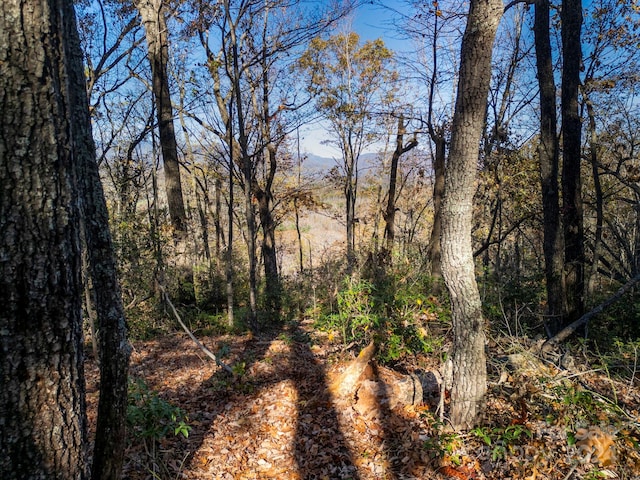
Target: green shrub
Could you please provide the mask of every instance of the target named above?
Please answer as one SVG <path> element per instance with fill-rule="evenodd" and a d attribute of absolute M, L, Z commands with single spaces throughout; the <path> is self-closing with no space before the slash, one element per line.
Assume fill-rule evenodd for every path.
<path fill-rule="evenodd" d="M 159 397 L 156 391 L 151 391 L 142 379 L 129 382 L 129 399 L 127 411 L 127 422 L 133 435 L 137 438 L 147 439 L 157 441 L 165 437 L 170 433 L 187 438 L 191 427 L 186 423 L 188 419 L 185 413 L 178 407 Z"/>
<path fill-rule="evenodd" d="M 378 359 L 383 363 L 390 363 L 399 360 L 405 356 L 418 353 L 431 353 L 443 343 L 443 339 L 439 332 L 431 335 L 428 324 L 435 322 L 448 324 L 451 320 L 448 305 L 429 292 L 431 285 L 429 277 L 419 274 L 412 276 L 410 272 L 400 270 L 386 274 L 380 268 L 376 273 L 374 281 L 351 276 L 346 278 L 337 294 L 337 310 L 320 316 L 315 325 L 322 330 L 337 333 L 345 344 L 354 344 L 362 347 L 374 338 L 378 346 Z"/>
<path fill-rule="evenodd" d="M 375 313 L 372 294 L 373 288 L 369 282 L 348 277 L 343 282 L 343 287 L 337 294 L 337 312 L 321 316 L 316 326 L 327 331 L 337 330 L 341 336 L 343 342 L 347 344 L 354 342 L 360 345 L 364 345 L 370 341 L 374 332 L 380 325 L 380 317 Z"/>

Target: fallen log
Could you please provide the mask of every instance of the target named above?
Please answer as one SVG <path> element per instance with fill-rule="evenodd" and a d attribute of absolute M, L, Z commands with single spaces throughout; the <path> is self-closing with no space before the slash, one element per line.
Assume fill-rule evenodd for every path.
<path fill-rule="evenodd" d="M 228 365 L 221 361 L 219 357 L 217 356 L 199 341 L 182 320 L 174 305 L 168 296 L 164 286 L 157 282 L 157 284 L 162 293 L 165 300 L 171 309 L 176 319 L 183 329 L 191 339 L 200 349 L 200 350 L 219 366 L 229 373 L 235 376 L 233 369 Z"/>
<path fill-rule="evenodd" d="M 544 342 L 541 348 L 542 353 L 550 353 L 555 349 L 565 340 L 576 332 L 581 326 L 585 324 L 594 316 L 600 313 L 617 301 L 637 283 L 640 281 L 640 274 L 639 274 L 632 278 L 609 298 L 578 319 Z"/>

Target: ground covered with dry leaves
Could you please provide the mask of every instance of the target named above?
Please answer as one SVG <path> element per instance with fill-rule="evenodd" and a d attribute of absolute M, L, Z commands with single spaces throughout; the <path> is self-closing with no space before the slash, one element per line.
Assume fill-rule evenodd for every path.
<path fill-rule="evenodd" d="M 288 325 L 285 329 L 255 336 L 199 337 L 209 349 L 224 354 L 224 361 L 234 368 L 235 375 L 229 375 L 201 353 L 185 334 L 176 334 L 134 344 L 130 377 L 146 384 L 167 405 L 179 406 L 190 429 L 187 438 L 172 431 L 155 441 L 132 435 L 128 442 L 124 479 L 441 479 L 588 479 L 605 478 L 640 479 L 640 395 L 637 378 L 626 382 L 584 368 L 560 369 L 551 362 L 541 362 L 525 353 L 510 357 L 508 349 L 494 344 L 490 353 L 490 379 L 486 426 L 467 433 L 455 433 L 439 417 L 437 392 L 425 387 L 425 401 L 422 405 L 393 408 L 383 405 L 375 415 L 364 415 L 348 403 L 335 401 L 327 388 L 354 354 L 329 344 L 307 325 Z M 90 359 L 86 365 L 90 423 L 95 420 L 98 369 Z M 437 369 L 436 359 L 415 358 L 401 368 Z"/>

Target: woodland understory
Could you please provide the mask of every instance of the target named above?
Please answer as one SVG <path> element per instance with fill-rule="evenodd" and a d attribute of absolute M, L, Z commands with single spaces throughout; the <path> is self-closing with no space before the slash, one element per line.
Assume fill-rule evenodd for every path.
<path fill-rule="evenodd" d="M 433 316 L 425 323 L 433 343 L 433 352 L 408 355 L 392 365 L 395 370 L 421 374 L 425 400 L 419 404 L 391 408 L 384 403 L 367 412 L 350 400 L 337 401 L 331 394 L 331 382 L 354 356 L 331 333 L 318 330 L 313 319 L 294 320 L 259 334 L 213 334 L 201 330 L 197 337 L 235 370 L 233 375 L 214 365 L 183 332 L 164 333 L 151 340 L 134 341 L 131 368 L 129 426 L 123 478 L 252 479 L 418 479 L 423 478 L 496 479 L 555 479 L 640 478 L 640 398 L 637 342 L 634 358 L 629 351 L 611 351 L 598 356 L 588 353 L 587 343 L 573 345 L 563 358 L 542 359 L 536 352 L 536 340 L 495 331 L 488 344 L 489 384 L 486 413 L 482 426 L 462 434 L 454 431 L 440 419 L 438 373 L 443 353 L 447 348 L 448 323 Z M 98 369 L 91 358 L 86 364 L 90 424 L 96 419 Z"/>
<path fill-rule="evenodd" d="M 123 478 L 252 479 L 410 479 L 414 478 L 555 479 L 640 478 L 640 345 L 630 324 L 620 321 L 636 310 L 633 292 L 589 322 L 587 330 L 548 354 L 540 350 L 545 338 L 540 311 L 544 306 L 542 285 L 538 277 L 496 283 L 495 276 L 479 274 L 488 334 L 487 351 L 489 379 L 485 413 L 478 427 L 465 432 L 454 430 L 448 422 L 449 391 L 440 399 L 443 367 L 452 347 L 450 310 L 447 295 L 420 266 L 404 260 L 381 268 L 368 256 L 358 270 L 345 275 L 343 259 L 326 255 L 334 261 L 318 264 L 314 273 L 294 274 L 284 280 L 281 315 L 261 311 L 258 328 L 252 330 L 244 321 L 243 305 L 237 306 L 234 326 L 229 326 L 219 286 L 222 281 L 215 276 L 195 277 L 195 284 L 176 283 L 162 296 L 130 300 L 127 314 L 133 350 L 131 359 L 127 443 Z M 391 406 L 381 396 L 364 408 L 356 390 L 350 397 L 337 397 L 335 381 L 372 339 L 378 348 L 370 365 L 420 379 L 423 395 L 417 404 Z M 94 358 L 87 359 L 86 369 L 90 424 L 95 421 L 99 376 Z M 186 335 L 177 318 L 218 358 L 220 366 Z M 145 277 L 123 277 L 123 285 L 140 281 Z M 514 273 L 503 264 L 503 274 Z"/>

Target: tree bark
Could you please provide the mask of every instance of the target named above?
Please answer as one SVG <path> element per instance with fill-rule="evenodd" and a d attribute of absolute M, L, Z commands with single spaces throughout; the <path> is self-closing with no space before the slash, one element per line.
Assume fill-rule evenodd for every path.
<path fill-rule="evenodd" d="M 557 129 L 556 98 L 556 90 L 553 71 L 552 53 L 550 39 L 549 0 L 538 0 L 535 6 L 534 30 L 538 81 L 540 93 L 540 142 L 538 150 L 542 196 L 543 216 L 543 247 L 545 262 L 545 269 L 547 300 L 547 324 L 548 334 L 556 333 L 561 326 L 564 309 L 563 254 L 563 241 L 559 202 L 559 151 Z"/>
<path fill-rule="evenodd" d="M 265 303 L 268 311 L 277 317 L 281 307 L 281 287 L 278 271 L 275 230 L 276 226 L 273 216 L 272 208 L 273 204 L 273 184 L 278 167 L 277 156 L 278 147 L 272 123 L 277 116 L 278 110 L 274 113 L 270 109 L 270 96 L 272 92 L 270 76 L 270 66 L 267 43 L 269 14 L 265 12 L 262 36 L 262 56 L 260 64 L 260 85 L 257 89 L 261 94 L 261 101 L 255 108 L 259 123 L 261 128 L 262 142 L 264 146 L 262 153 L 265 164 L 265 172 L 262 186 L 258 184 L 257 178 L 254 180 L 256 184 L 254 189 L 258 202 L 258 211 L 262 232 L 262 243 L 261 247 L 264 267 L 265 281 Z"/>
<path fill-rule="evenodd" d="M 599 171 L 598 144 L 598 134 L 596 130 L 596 121 L 594 109 L 591 99 L 587 97 L 586 102 L 589 125 L 589 154 L 592 171 L 596 209 L 595 233 L 593 243 L 593 252 L 591 270 L 588 283 L 586 285 L 586 292 L 590 297 L 595 291 L 595 286 L 598 275 L 598 269 L 600 262 L 600 253 L 603 237 L 604 211 L 604 196 L 602 184 Z M 638 273 L 635 268 L 633 274 Z"/>
<path fill-rule="evenodd" d="M 583 208 L 581 193 L 581 123 L 578 98 L 580 82 L 581 54 L 581 43 L 582 5 L 581 0 L 563 0 L 561 10 L 563 63 L 561 104 L 563 153 L 562 170 L 562 182 L 564 245 L 564 262 L 567 310 L 562 326 L 574 321 L 582 315 L 584 310 L 584 266 L 585 262 L 584 243 Z"/>
<path fill-rule="evenodd" d="M 83 241 L 87 251 L 88 271 L 93 289 L 94 310 L 97 317 L 100 375 L 100 392 L 92 468 L 92 480 L 119 480 L 124 458 L 126 427 L 126 413 L 128 402 L 128 372 L 130 349 L 127 339 L 126 323 L 120 285 L 118 279 L 109 224 L 109 216 L 96 159 L 96 151 L 92 134 L 80 45 L 77 35 L 72 35 L 69 42 L 74 54 L 71 59 L 75 62 L 69 72 L 70 94 L 73 111 L 72 125 L 74 130 L 74 150 L 81 197 L 81 221 Z"/>
<path fill-rule="evenodd" d="M 346 237 L 347 249 L 346 253 L 347 261 L 347 269 L 350 273 L 356 265 L 355 236 L 355 225 L 356 221 L 355 212 L 355 208 L 357 197 L 358 168 L 357 163 L 357 158 L 353 153 L 351 147 L 351 138 L 342 140 L 342 147 L 344 159 L 345 173 L 344 183 L 346 226 Z"/>
<path fill-rule="evenodd" d="M 83 370 L 81 252 L 80 241 L 80 195 L 76 165 L 83 160 L 86 131 L 79 127 L 75 117 L 81 107 L 89 115 L 83 82 L 79 88 L 76 80 L 83 75 L 73 7 L 71 0 L 24 1 L 10 0 L 0 4 L 0 177 L 0 353 L 0 426 L 0 477 L 4 479 L 88 479 L 87 448 L 87 427 Z"/>
<path fill-rule="evenodd" d="M 441 255 L 442 207 L 442 201 L 444 196 L 445 184 L 446 144 L 446 140 L 442 131 L 434 131 L 431 136 L 432 140 L 435 144 L 434 171 L 433 203 L 434 207 L 434 216 L 432 230 L 428 250 L 428 256 L 431 263 L 431 275 L 434 281 L 434 285 L 436 289 L 441 288 L 440 284 L 442 277 Z"/>
<path fill-rule="evenodd" d="M 275 313 L 279 312 L 281 304 L 281 289 L 278 271 L 275 232 L 276 225 L 274 221 L 271 209 L 272 203 L 272 195 L 270 190 L 257 189 L 256 194 L 258 202 L 258 209 L 263 237 L 261 248 L 264 265 L 265 281 L 265 303 L 267 308 L 271 313 Z"/>
<path fill-rule="evenodd" d="M 484 408 L 486 389 L 486 367 L 484 322 L 474 268 L 471 231 L 472 227 L 473 199 L 480 141 L 485 121 L 487 98 L 491 76 L 491 64 L 493 44 L 504 6 L 500 0 L 472 0 L 461 48 L 460 74 L 453 123 L 449 163 L 445 175 L 445 194 L 442 206 L 442 273 L 451 298 L 454 341 L 452 356 L 453 366 L 453 382 L 451 390 L 451 421 L 454 428 L 468 429 L 477 424 Z"/>
<path fill-rule="evenodd" d="M 444 194 L 446 155 L 446 146 L 445 127 L 443 123 L 439 127 L 434 126 L 434 108 L 436 87 L 438 78 L 438 36 L 439 32 L 438 23 L 439 16 L 434 17 L 434 27 L 431 47 L 432 63 L 432 73 L 430 78 L 428 112 L 427 126 L 429 135 L 435 146 L 435 151 L 433 157 L 434 182 L 433 193 L 433 223 L 428 250 L 428 257 L 431 263 L 431 275 L 433 279 L 434 292 L 439 292 L 442 284 L 441 249 L 442 217 L 442 201 Z"/>
<path fill-rule="evenodd" d="M 159 135 L 164 167 L 165 181 L 168 209 L 172 225 L 179 236 L 186 231 L 186 218 L 179 165 L 172 106 L 169 87 L 168 74 L 168 35 L 163 0 L 136 0 L 136 7 L 140 13 L 145 31 L 148 47 L 148 54 L 152 75 L 152 91 L 155 99 L 159 131 Z"/>

